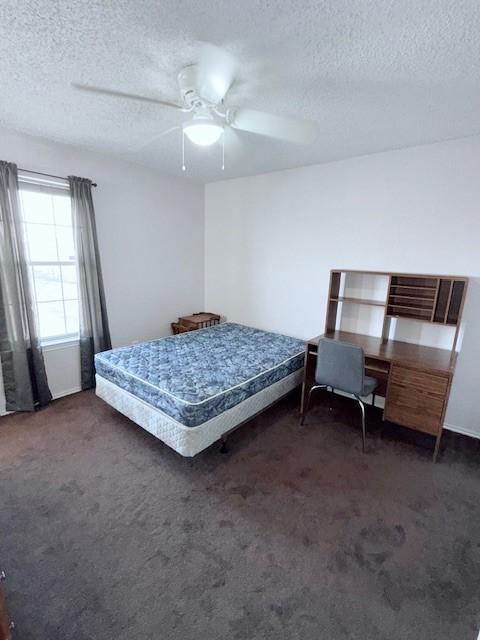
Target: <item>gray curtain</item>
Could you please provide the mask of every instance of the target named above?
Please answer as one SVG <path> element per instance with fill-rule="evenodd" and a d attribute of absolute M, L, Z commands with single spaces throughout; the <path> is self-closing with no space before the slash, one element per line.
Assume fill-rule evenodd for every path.
<path fill-rule="evenodd" d="M 52 398 L 48 385 L 42 352 L 36 329 L 35 315 L 28 270 L 20 212 L 17 168 L 15 164 L 0 161 L 0 353 L 6 409 L 10 411 L 31 411 L 37 406 L 46 405 Z"/>
<path fill-rule="evenodd" d="M 95 386 L 94 354 L 111 348 L 111 344 L 100 263 L 96 230 L 94 209 L 92 197 L 92 184 L 90 180 L 69 176 L 75 244 L 77 256 L 80 305 L 80 346 L 81 368 L 81 385 L 83 390 Z"/>

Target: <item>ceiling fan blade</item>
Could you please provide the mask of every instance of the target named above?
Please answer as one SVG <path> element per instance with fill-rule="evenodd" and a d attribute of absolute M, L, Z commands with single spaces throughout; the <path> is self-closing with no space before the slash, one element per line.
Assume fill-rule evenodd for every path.
<path fill-rule="evenodd" d="M 316 128 L 312 123 L 295 119 L 271 114 L 251 109 L 240 109 L 236 110 L 228 110 L 226 117 L 227 123 L 235 129 L 242 130 L 257 134 L 271 137 L 299 144 L 310 144 L 316 139 Z"/>
<path fill-rule="evenodd" d="M 172 108 L 183 111 L 188 111 L 188 109 L 180 105 L 164 101 L 149 97 L 106 89 L 104 88 L 97 87 L 72 83 L 72 86 L 76 89 L 86 92 L 128 99 L 150 103 Z"/>
<path fill-rule="evenodd" d="M 145 149 L 159 139 L 171 133 L 176 130 L 181 130 L 181 126 L 179 124 L 157 134 L 144 143 L 138 146 L 130 151 L 134 153 L 137 153 Z"/>
<path fill-rule="evenodd" d="M 205 100 L 213 104 L 220 104 L 232 84 L 234 80 L 237 68 L 237 64 L 234 58 L 228 53 L 222 49 L 210 43 L 202 43 L 202 46 L 198 63 L 198 91 L 200 96 Z"/>

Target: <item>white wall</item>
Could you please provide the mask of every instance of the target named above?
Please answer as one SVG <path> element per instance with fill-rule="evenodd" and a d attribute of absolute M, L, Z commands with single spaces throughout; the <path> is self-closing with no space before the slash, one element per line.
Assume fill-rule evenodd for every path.
<path fill-rule="evenodd" d="M 181 179 L 164 176 L 154 171 L 104 155 L 82 151 L 74 148 L 0 129 L 0 159 L 15 162 L 19 167 L 64 176 L 71 174 L 93 179 L 98 185 L 93 193 L 107 305 L 113 344 L 119 346 L 168 334 L 170 322 L 180 315 L 203 309 L 204 297 L 204 222 L 203 218 L 204 198 L 203 187 Z M 56 397 L 79 387 L 79 370 L 78 345 L 69 347 L 47 349 L 45 356 L 47 372 L 52 392 Z"/>
<path fill-rule="evenodd" d="M 477 397 L 480 386 L 480 182 L 480 136 L 465 139 L 362 157 L 326 164 L 209 184 L 205 193 L 206 227 L 206 309 L 227 315 L 228 319 L 305 338 L 323 332 L 330 268 L 468 275 L 473 277 L 465 308 L 465 334 L 445 423 L 465 432 L 480 434 L 480 404 Z"/>

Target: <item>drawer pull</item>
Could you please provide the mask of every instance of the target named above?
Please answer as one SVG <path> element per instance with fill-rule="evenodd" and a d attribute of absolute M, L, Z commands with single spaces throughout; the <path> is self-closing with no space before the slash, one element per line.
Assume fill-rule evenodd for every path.
<path fill-rule="evenodd" d="M 5 571 L 2 570 L 0 573 L 0 582 L 2 582 L 6 580 L 6 576 Z"/>

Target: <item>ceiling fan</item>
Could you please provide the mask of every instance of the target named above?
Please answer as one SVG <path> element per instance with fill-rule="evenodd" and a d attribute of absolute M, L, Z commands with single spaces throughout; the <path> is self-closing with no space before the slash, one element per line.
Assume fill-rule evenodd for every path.
<path fill-rule="evenodd" d="M 279 116 L 247 108 L 230 108 L 225 103 L 225 98 L 235 79 L 237 69 L 237 65 L 233 57 L 223 50 L 209 43 L 203 43 L 198 62 L 184 67 L 177 76 L 181 99 L 180 103 L 167 102 L 156 98 L 127 93 L 93 86 L 73 83 L 73 87 L 86 92 L 151 103 L 185 112 L 190 116 L 179 126 L 170 128 L 155 137 L 158 138 L 178 128 L 182 128 L 182 140 L 183 170 L 185 170 L 184 140 L 186 136 L 192 143 L 202 146 L 211 146 L 222 138 L 224 155 L 224 131 L 229 127 L 235 129 L 299 144 L 311 144 L 317 135 L 313 123 L 286 117 Z"/>

